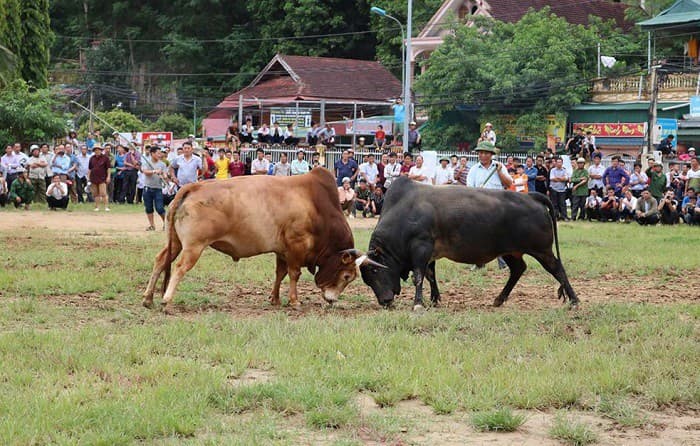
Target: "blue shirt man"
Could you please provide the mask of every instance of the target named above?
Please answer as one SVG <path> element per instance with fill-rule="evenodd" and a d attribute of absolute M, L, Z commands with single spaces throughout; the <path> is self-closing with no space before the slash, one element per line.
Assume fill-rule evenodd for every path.
<path fill-rule="evenodd" d="M 526 160 L 526 165 L 524 171 L 528 178 L 528 191 L 536 191 L 535 183 L 538 172 L 537 166 L 534 166 L 532 157 L 528 157 Z"/>
<path fill-rule="evenodd" d="M 349 154 L 346 150 L 341 154 L 341 159 L 337 161 L 334 166 L 335 169 L 336 179 L 338 187 L 342 187 L 342 179 L 346 177 L 350 178 L 353 182 L 356 171 L 357 172 L 359 168 L 357 162 L 353 159 L 349 158 Z"/>
<path fill-rule="evenodd" d="M 619 196 L 623 185 L 628 185 L 630 182 L 629 174 L 619 166 L 619 157 L 616 156 L 612 158 L 612 164 L 604 171 L 602 179 L 606 187 L 610 187 L 614 189 L 617 196 Z M 624 177 L 624 183 L 622 182 Z"/>
<path fill-rule="evenodd" d="M 57 154 L 54 158 L 51 166 L 54 174 L 67 175 L 71 162 L 70 157 L 65 154 L 65 150 L 62 148 L 57 149 Z"/>

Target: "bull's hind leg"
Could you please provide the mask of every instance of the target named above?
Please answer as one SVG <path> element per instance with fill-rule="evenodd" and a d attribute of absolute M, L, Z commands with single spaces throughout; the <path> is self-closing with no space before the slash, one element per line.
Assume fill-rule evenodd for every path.
<path fill-rule="evenodd" d="M 301 305 L 298 299 L 297 284 L 299 279 L 301 275 L 301 271 L 300 267 L 288 266 L 288 273 L 290 278 L 289 287 L 289 305 L 294 308 L 299 309 Z"/>
<path fill-rule="evenodd" d="M 202 254 L 204 247 L 188 247 L 183 249 L 181 257 L 176 266 L 162 300 L 163 311 L 168 314 L 172 313 L 172 301 L 176 288 L 186 272 L 190 270 L 196 263 Z"/>
<path fill-rule="evenodd" d="M 560 298 L 565 302 L 568 295 L 570 305 L 575 308 L 578 304 L 579 300 L 570 283 L 564 268 L 560 260 L 556 258 L 551 251 L 541 254 L 533 255 L 544 268 L 547 271 L 561 284 L 558 291 L 558 297 Z"/>
<path fill-rule="evenodd" d="M 146 289 L 143 296 L 142 304 L 147 308 L 152 308 L 156 282 L 167 266 L 168 258 L 168 249 L 166 245 L 157 255 L 155 259 L 153 270 Z M 174 260 L 179 254 L 181 250 L 181 246 L 179 242 L 173 242 L 171 249 L 171 255 Z"/>
<path fill-rule="evenodd" d="M 426 277 L 430 285 L 431 289 L 431 301 L 433 306 L 437 306 L 440 302 L 441 298 L 438 287 L 435 270 L 436 262 L 432 261 L 428 264 L 428 268 L 426 270 Z"/>
<path fill-rule="evenodd" d="M 507 255 L 501 256 L 510 269 L 510 276 L 504 288 L 494 301 L 493 306 L 497 307 L 501 306 L 508 298 L 512 290 L 526 269 L 526 264 L 521 254 L 516 255 Z"/>
<path fill-rule="evenodd" d="M 277 255 L 276 260 L 276 275 L 275 280 L 270 298 L 271 305 L 278 306 L 280 305 L 280 285 L 287 273 L 288 266 L 285 260 L 279 255 Z"/>

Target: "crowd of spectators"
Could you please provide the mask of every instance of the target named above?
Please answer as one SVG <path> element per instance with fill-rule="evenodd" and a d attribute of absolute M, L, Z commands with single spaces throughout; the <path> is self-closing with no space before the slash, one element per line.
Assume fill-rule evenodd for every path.
<path fill-rule="evenodd" d="M 109 203 L 144 203 L 149 220 L 149 230 L 155 229 L 152 218 L 154 211 L 164 218 L 165 208 L 183 184 L 210 179 L 220 180 L 245 175 L 266 175 L 287 176 L 302 175 L 321 165 L 319 153 L 303 150 L 282 154 L 278 162 L 272 162 L 271 153 L 262 148 L 252 148 L 252 127 L 248 120 L 241 130 L 231 129 L 231 135 L 240 146 L 215 148 L 209 139 L 201 149 L 192 135 L 178 148 L 125 144 L 117 133 L 111 143 L 92 138 L 80 142 L 75 134 L 69 134 L 67 141 L 52 148 L 47 144 L 31 145 L 27 155 L 19 143 L 7 145 L 0 161 L 0 206 L 9 203 L 28 210 L 32 203 L 46 204 L 50 209 L 66 209 L 70 202 L 95 202 L 95 210 L 109 211 Z M 670 161 L 668 171 L 651 156 L 646 170 L 637 162 L 630 166 L 618 157 L 613 157 L 608 168 L 601 164 L 601 153 L 595 146 L 595 138 L 580 131 L 565 144 L 558 141 L 557 146 L 565 154 L 557 154 L 557 148 L 523 160 L 508 156 L 497 177 L 489 176 L 489 181 L 517 193 L 536 191 L 550 196 L 558 220 L 583 220 L 637 222 L 641 224 L 700 224 L 700 209 L 695 193 L 700 189 L 700 165 L 692 149 L 686 161 Z M 385 193 L 400 175 L 430 186 L 485 187 L 470 180 L 470 172 L 479 163 L 470 164 L 467 157 L 454 155 L 439 159 L 438 166 L 425 166 L 423 157 L 375 146 L 370 151 L 361 140 L 357 148 L 369 153 L 356 158 L 354 149 L 345 150 L 331 168 L 336 178 L 341 207 L 351 219 L 360 212 L 363 217 L 371 218 L 381 214 Z M 307 138 L 310 143 L 332 143 L 333 134 L 315 124 Z M 491 144 L 497 137 L 489 123 L 479 141 Z M 277 125 L 267 132 L 274 142 L 280 133 Z M 571 156 L 571 169 L 564 168 L 564 156 Z M 262 134 L 258 129 L 255 139 Z"/>

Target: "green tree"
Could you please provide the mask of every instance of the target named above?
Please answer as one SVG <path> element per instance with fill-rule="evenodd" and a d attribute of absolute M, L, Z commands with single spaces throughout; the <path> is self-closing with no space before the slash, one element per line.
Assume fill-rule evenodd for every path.
<path fill-rule="evenodd" d="M 5 47 L 0 45 L 0 88 L 8 84 L 12 78 L 15 70 L 15 56 Z"/>
<path fill-rule="evenodd" d="M 17 79 L 0 91 L 0 141 L 8 142 L 13 141 L 45 141 L 64 134 L 64 121 L 59 110 L 60 103 L 49 89 L 32 89 L 25 81 Z"/>
<path fill-rule="evenodd" d="M 159 116 L 159 117 L 150 127 L 152 131 L 172 131 L 175 138 L 184 138 L 193 131 L 193 122 L 180 114 L 170 113 L 166 113 Z"/>
<path fill-rule="evenodd" d="M 121 132 L 144 131 L 146 127 L 144 123 L 136 116 L 130 113 L 120 109 L 114 109 L 107 112 L 95 112 L 100 119 L 93 120 L 93 130 L 100 130 L 103 135 L 111 134 L 114 127 Z M 79 128 L 78 133 L 83 136 L 87 135 L 89 123 L 86 120 Z M 107 122 L 111 127 L 105 125 L 102 121 Z"/>
<path fill-rule="evenodd" d="M 49 0 L 23 0 L 21 13 L 22 27 L 22 41 L 18 55 L 22 61 L 21 72 L 23 79 L 39 88 L 45 88 L 48 84 L 49 51 L 52 45 L 53 37 L 50 24 L 49 7 Z"/>
<path fill-rule="evenodd" d="M 20 54 L 22 43 L 22 34 L 23 30 L 21 16 L 22 9 L 21 6 L 21 0 L 0 0 L 0 45 L 4 46 L 10 52 L 16 56 Z M 14 74 L 20 75 L 22 67 L 21 59 L 16 57 L 14 67 Z"/>
<path fill-rule="evenodd" d="M 603 50 L 611 49 L 626 38 L 608 24 L 585 27 L 568 23 L 545 8 L 541 11 L 527 13 L 518 23 L 504 23 L 486 19 L 477 21 L 477 27 L 455 26 L 454 33 L 431 56 L 426 71 L 418 80 L 416 86 L 421 103 L 427 107 L 431 120 L 439 120 L 465 103 L 472 106 L 484 114 L 509 114 L 515 116 L 519 127 L 525 131 L 538 131 L 533 136 L 544 133 L 545 115 L 560 113 L 583 100 L 588 93 L 588 80 L 596 75 L 596 49 L 598 41 L 603 42 Z M 452 142 L 466 140 L 459 137 L 460 132 L 446 131 L 457 139 Z M 461 134 L 465 138 L 474 133 L 472 129 L 463 129 Z M 611 40 L 607 44 L 603 38 Z"/>

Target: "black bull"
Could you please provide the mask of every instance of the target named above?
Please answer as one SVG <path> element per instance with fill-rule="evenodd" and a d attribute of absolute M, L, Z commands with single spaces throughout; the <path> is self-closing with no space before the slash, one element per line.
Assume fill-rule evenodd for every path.
<path fill-rule="evenodd" d="M 362 278 L 374 291 L 380 304 L 388 307 L 401 290 L 400 279 L 407 280 L 409 272 L 413 272 L 413 281 L 416 288 L 414 308 L 423 306 L 422 293 L 423 279 L 427 278 L 431 288 L 431 300 L 435 305 L 439 302 L 440 296 L 435 275 L 435 261 L 443 257 L 461 263 L 483 265 L 499 256 L 504 259 L 510 270 L 510 276 L 504 288 L 494 301 L 495 306 L 502 305 L 525 270 L 524 253 L 534 257 L 560 284 L 558 296 L 565 301 L 567 296 L 572 307 L 578 304 L 578 299 L 570 284 L 560 259 L 555 215 L 550 200 L 544 195 L 537 193 L 523 194 L 509 191 L 477 189 L 453 186 L 426 186 L 402 177 L 393 183 L 386 196 L 381 217 L 371 237 L 368 254 L 369 258 L 387 267 L 361 266 Z M 552 242 L 556 242 L 557 256 L 552 251 Z"/>

